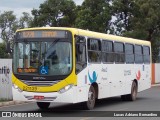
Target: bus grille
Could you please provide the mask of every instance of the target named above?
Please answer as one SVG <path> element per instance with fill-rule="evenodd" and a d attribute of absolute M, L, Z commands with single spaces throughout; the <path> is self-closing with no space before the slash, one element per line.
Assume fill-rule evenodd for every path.
<path fill-rule="evenodd" d="M 31 81 L 21 80 L 22 82 L 30 86 L 53 86 L 53 85 L 58 83 L 60 81 Z"/>

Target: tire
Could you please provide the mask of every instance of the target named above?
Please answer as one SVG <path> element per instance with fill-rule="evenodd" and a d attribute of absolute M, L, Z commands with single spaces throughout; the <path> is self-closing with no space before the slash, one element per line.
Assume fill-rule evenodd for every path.
<path fill-rule="evenodd" d="M 138 88 L 136 82 L 133 82 L 132 85 L 131 94 L 129 94 L 130 101 L 135 101 L 137 97 L 137 92 Z"/>
<path fill-rule="evenodd" d="M 86 108 L 84 109 L 91 110 L 93 109 L 95 105 L 96 97 L 95 90 L 93 86 L 90 86 L 90 88 L 88 94 L 88 102 L 87 100 L 84 104 L 86 105 L 84 107 Z"/>
<path fill-rule="evenodd" d="M 121 95 L 121 99 L 124 101 L 135 101 L 137 97 L 137 92 L 138 88 L 136 82 L 133 82 L 132 85 L 131 90 L 131 94 L 123 95 Z"/>
<path fill-rule="evenodd" d="M 50 102 L 37 102 L 37 106 L 41 109 L 44 110 L 49 108 Z"/>

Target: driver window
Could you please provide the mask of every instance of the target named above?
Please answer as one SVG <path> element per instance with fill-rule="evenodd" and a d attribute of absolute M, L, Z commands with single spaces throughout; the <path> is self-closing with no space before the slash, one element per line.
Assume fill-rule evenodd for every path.
<path fill-rule="evenodd" d="M 86 53 L 86 41 L 85 37 L 81 36 L 76 36 L 76 74 L 77 74 L 83 70 L 85 68 L 87 64 Z"/>

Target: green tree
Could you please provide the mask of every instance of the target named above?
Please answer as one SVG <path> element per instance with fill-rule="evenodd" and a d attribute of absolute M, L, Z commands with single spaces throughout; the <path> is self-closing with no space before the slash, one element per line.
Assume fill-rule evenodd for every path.
<path fill-rule="evenodd" d="M 157 62 L 158 58 L 160 42 L 160 10 L 159 12 L 160 5 L 160 1 L 158 0 L 137 0 L 136 3 L 138 7 L 139 5 L 139 9 L 137 15 L 136 13 L 133 19 L 132 18 L 133 23 L 132 21 L 133 26 L 132 31 L 129 31 L 125 33 L 126 36 L 130 36 L 136 38 L 144 39 L 148 41 L 151 41 L 152 45 L 152 58 L 153 62 Z"/>
<path fill-rule="evenodd" d="M 32 10 L 32 14 L 34 17 L 32 24 L 32 26 L 38 26 L 36 27 L 44 26 L 48 25 L 54 27 L 52 26 L 56 27 L 59 26 L 72 27 L 74 26 L 74 22 L 76 17 L 76 12 L 75 14 L 76 8 L 76 7 L 75 3 L 71 0 L 47 0 L 42 4 L 40 5 L 39 10 L 37 9 Z"/>
<path fill-rule="evenodd" d="M 120 29 L 120 31 L 121 35 L 134 38 L 143 39 L 149 41 L 151 41 L 152 45 L 152 53 L 153 62 L 156 62 L 158 57 L 157 58 L 159 51 L 159 43 L 158 45 L 160 38 L 160 10 L 159 12 L 160 5 L 160 1 L 158 0 L 117 0 L 113 0 L 113 7 L 114 15 L 118 15 L 117 20 L 118 21 L 114 21 L 114 27 Z M 120 21 L 122 21 L 121 24 L 116 24 Z M 127 4 L 123 4 L 124 2 L 128 2 Z M 114 10 L 117 8 L 119 10 Z M 128 17 L 125 17 L 126 16 Z M 121 26 L 118 26 L 119 25 Z M 116 29 L 115 30 L 116 32 Z"/>
<path fill-rule="evenodd" d="M 111 29 L 113 32 L 113 34 L 119 35 L 123 35 L 123 32 L 124 34 L 127 30 L 128 31 L 132 30 L 132 19 L 137 12 L 138 8 L 137 10 L 137 4 L 136 6 L 135 0 L 112 0 L 112 14 L 114 17 L 114 19 L 112 23 Z"/>
<path fill-rule="evenodd" d="M 19 22 L 19 28 L 24 28 L 32 26 L 31 25 L 32 19 L 33 19 L 30 15 L 29 13 L 25 12 L 23 12 L 21 17 L 20 18 L 18 24 Z"/>
<path fill-rule="evenodd" d="M 0 58 L 8 58 L 10 56 L 6 53 L 5 49 L 6 51 L 6 46 L 4 42 L 2 43 L 0 43 Z"/>
<path fill-rule="evenodd" d="M 160 1 L 158 0 L 113 0 L 113 16 L 114 14 L 117 19 L 114 22 L 115 28 L 117 28 L 123 30 L 119 32 L 121 32 L 123 36 L 128 36 L 136 38 L 143 39 L 150 41 L 154 40 L 153 38 L 159 34 L 160 28 L 160 10 L 159 12 L 160 5 Z"/>
<path fill-rule="evenodd" d="M 6 56 L 7 58 L 6 51 L 6 47 L 4 46 L 7 46 L 7 43 L 10 42 L 12 47 L 13 43 L 13 41 L 16 30 L 20 28 L 28 27 L 32 20 L 31 16 L 28 13 L 24 12 L 23 13 L 23 14 L 19 19 L 17 18 L 16 17 L 13 12 L 14 11 L 5 11 L 2 13 L 0 13 L 0 39 L 3 40 L 3 44 L 1 44 L 0 48 L 5 50 L 2 50 L 0 54 L 1 54 L 1 58 L 3 58 L 3 56 Z M 9 58 L 9 55 L 8 56 Z"/>
<path fill-rule="evenodd" d="M 13 40 L 14 34 L 16 30 L 18 27 L 18 22 L 15 15 L 14 16 L 13 11 L 6 11 L 1 14 L 0 15 L 0 37 L 3 41 L 4 40 L 5 43 L 8 43 L 8 41 Z"/>
<path fill-rule="evenodd" d="M 132 20 L 133 28 L 132 26 L 132 31 L 129 31 L 129 35 L 133 35 L 133 37 L 143 37 L 141 38 L 149 41 L 154 41 L 157 35 L 159 36 L 160 28 L 160 10 L 159 12 L 160 5 L 160 1 L 158 0 L 137 0 L 136 3 L 139 9 L 138 8 L 137 14 L 135 14 L 133 19 Z"/>
<path fill-rule="evenodd" d="M 109 27 L 109 21 L 111 20 L 111 16 L 110 5 L 108 0 L 85 0 L 82 5 L 79 9 L 77 18 L 76 19 L 76 24 L 75 26 L 82 29 L 86 29 L 98 32 L 102 32 L 105 33 L 108 31 Z"/>

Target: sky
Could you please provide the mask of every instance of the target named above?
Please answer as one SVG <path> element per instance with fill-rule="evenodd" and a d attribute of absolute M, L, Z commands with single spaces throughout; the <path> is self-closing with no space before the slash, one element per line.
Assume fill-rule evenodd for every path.
<path fill-rule="evenodd" d="M 44 2 L 46 0 L 0 0 L 0 9 L 1 13 L 4 11 L 14 11 L 14 13 L 17 17 L 18 19 L 22 14 L 22 12 L 27 12 L 31 14 L 31 9 L 32 11 L 34 7 L 35 9 L 39 8 L 40 4 Z M 72 0 L 78 5 L 79 5 L 85 0 Z"/>

